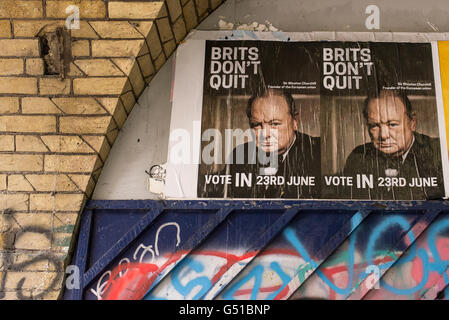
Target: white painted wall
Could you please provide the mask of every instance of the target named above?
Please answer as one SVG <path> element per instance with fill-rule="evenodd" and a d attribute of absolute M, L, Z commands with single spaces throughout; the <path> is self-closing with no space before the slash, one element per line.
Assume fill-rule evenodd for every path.
<path fill-rule="evenodd" d="M 148 175 L 144 172 L 154 164 L 166 162 L 171 111 L 170 94 L 172 64 L 174 59 L 170 58 L 158 73 L 150 84 L 144 91 L 129 116 L 115 142 L 103 169 L 93 195 L 93 199 L 102 199 L 106 200 L 115 199 L 153 199 L 158 197 L 148 192 L 146 187 Z"/>

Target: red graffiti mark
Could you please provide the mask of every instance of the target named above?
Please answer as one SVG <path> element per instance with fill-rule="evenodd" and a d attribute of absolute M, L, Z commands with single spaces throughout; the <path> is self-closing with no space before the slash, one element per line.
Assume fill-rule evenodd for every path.
<path fill-rule="evenodd" d="M 194 255 L 202 255 L 213 256 L 221 258 L 226 259 L 226 263 L 220 267 L 219 271 L 212 277 L 211 282 L 214 285 L 234 264 L 247 259 L 253 258 L 257 255 L 261 256 L 272 255 L 279 255 L 300 256 L 296 250 L 286 249 L 272 249 L 270 250 L 266 250 L 262 252 L 256 251 L 248 252 L 240 256 L 232 254 L 226 252 L 214 251 L 202 251 L 191 254 Z"/>
<path fill-rule="evenodd" d="M 274 299 L 275 300 L 281 300 L 285 297 L 286 297 L 289 292 L 289 287 L 287 284 L 276 296 Z"/>
<path fill-rule="evenodd" d="M 110 300 L 123 299 L 136 300 L 142 299 L 156 280 L 169 266 L 173 266 L 190 251 L 183 251 L 169 255 L 163 265 L 159 267 L 155 264 L 137 263 L 132 263 L 117 266 L 113 271 L 107 284 L 103 295 L 103 299 Z M 257 251 L 248 252 L 241 255 L 236 255 L 221 251 L 202 251 L 192 252 L 191 255 L 216 257 L 225 259 L 226 261 L 214 275 L 210 281 L 214 284 L 234 265 L 239 262 L 259 256 L 282 255 L 301 257 L 297 251 L 288 249 L 273 249 L 261 252 Z M 347 264 L 320 269 L 329 279 L 333 278 L 339 274 L 345 274 L 349 272 Z M 273 292 L 280 289 L 281 285 L 260 288 L 259 292 L 264 293 Z M 374 261 L 377 265 L 393 261 L 392 257 L 387 256 L 379 258 Z M 252 289 L 242 289 L 235 292 L 235 297 L 251 294 Z M 290 288 L 286 285 L 275 298 L 280 299 L 288 294 Z M 354 268 L 362 268 L 365 266 L 356 264 L 355 263 Z M 125 273 L 120 278 L 120 272 Z"/>
<path fill-rule="evenodd" d="M 411 275 L 413 279 L 416 283 L 420 283 L 422 280 L 425 272 L 429 274 L 427 284 L 426 282 L 425 288 L 430 288 L 436 284 L 440 280 L 441 276 L 438 271 L 424 270 L 422 261 L 419 257 L 415 257 L 412 261 Z M 449 260 L 449 239 L 441 238 L 436 241 L 436 245 L 438 252 L 440 261 L 445 261 Z M 429 263 L 435 262 L 435 257 L 429 257 Z M 430 251 L 427 247 L 426 251 Z"/>
<path fill-rule="evenodd" d="M 263 293 L 270 293 L 279 290 L 281 287 L 281 285 L 275 285 L 277 286 L 265 287 L 261 287 L 258 292 Z M 235 297 L 246 295 L 250 295 L 252 293 L 253 289 L 254 288 L 251 288 L 247 289 L 241 289 L 236 291 L 233 295 Z"/>
<path fill-rule="evenodd" d="M 124 266 L 120 265 L 114 268 L 105 288 L 105 292 L 103 295 L 103 300 L 141 300 L 148 291 L 158 276 L 160 276 L 168 266 L 179 260 L 183 255 L 189 252 L 176 252 L 170 256 L 164 264 L 160 267 L 154 264 L 140 263 L 129 263 Z M 123 276 L 119 275 L 124 272 Z"/>
<path fill-rule="evenodd" d="M 164 264 L 160 267 L 154 264 L 138 263 L 131 263 L 119 265 L 115 267 L 105 287 L 102 299 L 107 300 L 137 300 L 142 299 L 159 276 L 171 265 L 176 263 L 190 251 L 180 251 L 168 256 Z M 210 279 L 213 285 L 235 264 L 241 261 L 256 257 L 260 252 L 260 256 L 273 255 L 280 255 L 300 256 L 295 250 L 285 249 L 273 249 L 261 252 L 257 251 L 248 252 L 240 256 L 226 252 L 210 250 L 212 251 L 206 251 L 192 252 L 191 255 L 208 256 L 212 256 L 225 259 L 227 261 L 220 268 L 218 272 Z M 270 288 L 266 288 L 260 289 L 264 292 L 270 292 L 274 290 L 278 290 L 280 286 Z M 289 288 L 283 289 L 287 293 Z M 119 276 L 122 272 L 123 276 Z"/>
<path fill-rule="evenodd" d="M 149 275 L 158 270 L 158 266 L 153 264 L 137 263 L 128 263 L 125 268 L 120 265 L 113 270 L 105 288 L 105 292 L 103 295 L 103 300 L 136 300 L 141 299 L 146 292 L 143 292 L 145 287 L 151 285 L 147 280 Z M 125 273 L 121 276 L 120 276 L 121 272 Z"/>
<path fill-rule="evenodd" d="M 211 280 L 212 284 L 215 284 L 226 272 L 228 270 L 236 263 L 243 260 L 254 257 L 257 253 L 258 252 L 252 252 L 244 254 L 241 256 L 239 256 L 225 252 L 215 251 L 200 251 L 202 252 L 193 253 L 193 255 L 210 256 L 212 256 L 222 258 L 226 260 L 226 263 L 222 266 L 220 268 L 218 272 L 213 276 Z"/>

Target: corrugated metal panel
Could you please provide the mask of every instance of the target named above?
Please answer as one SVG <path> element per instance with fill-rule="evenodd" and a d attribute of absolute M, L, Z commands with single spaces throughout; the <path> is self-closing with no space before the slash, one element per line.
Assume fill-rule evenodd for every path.
<path fill-rule="evenodd" d="M 131 201 L 90 201 L 83 212 L 78 242 L 73 261 L 81 270 L 82 278 L 80 290 L 66 290 L 65 299 L 258 299 L 449 299 L 449 204 L 444 201 L 410 202 L 255 201 Z"/>

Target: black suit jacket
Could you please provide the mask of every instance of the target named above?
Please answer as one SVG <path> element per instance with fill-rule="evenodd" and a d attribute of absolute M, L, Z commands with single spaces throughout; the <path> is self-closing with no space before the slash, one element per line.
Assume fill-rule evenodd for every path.
<path fill-rule="evenodd" d="M 431 138 L 423 134 L 415 133 L 415 140 L 404 161 L 402 163 L 402 157 L 389 157 L 375 148 L 372 142 L 356 147 L 347 158 L 344 170 L 344 176 L 354 176 L 354 186 L 347 188 L 341 188 L 339 197 L 343 198 L 358 199 L 401 200 L 414 200 L 437 199 L 444 197 L 444 191 L 440 145 L 440 140 L 437 138 Z M 403 187 L 399 186 L 378 186 L 379 178 L 387 177 L 385 169 L 395 169 L 397 173 L 397 177 L 406 179 L 407 185 Z M 374 181 L 374 188 L 370 188 L 360 189 L 355 187 L 355 178 L 357 174 L 373 175 Z M 412 187 L 408 185 L 414 179 L 412 178 L 422 178 L 437 177 L 437 187 Z"/>
<path fill-rule="evenodd" d="M 200 197 L 233 198 L 270 198 L 274 199 L 279 198 L 293 199 L 308 198 L 319 198 L 320 194 L 321 165 L 320 160 L 320 139 L 296 131 L 296 139 L 286 155 L 285 159 L 279 159 L 277 171 L 275 177 L 284 177 L 284 184 L 280 185 L 271 185 L 257 184 L 260 174 L 260 169 L 265 166 L 260 164 L 257 157 L 258 149 L 253 143 L 246 143 L 239 146 L 234 149 L 232 155 L 232 164 L 230 164 L 219 174 L 227 174 L 232 176 L 232 183 L 226 186 L 222 185 L 211 185 L 203 186 L 199 185 L 198 194 Z M 287 183 L 291 177 L 299 177 L 297 176 L 315 177 L 315 186 L 293 185 L 289 186 Z M 235 180 L 238 174 L 246 174 L 247 178 L 251 174 L 252 182 L 252 186 L 235 186 Z M 243 159 L 237 159 L 237 155 L 243 156 Z"/>

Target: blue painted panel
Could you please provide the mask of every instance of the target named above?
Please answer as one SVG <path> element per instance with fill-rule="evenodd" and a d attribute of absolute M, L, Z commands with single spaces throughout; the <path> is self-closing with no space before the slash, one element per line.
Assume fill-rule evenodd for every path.
<path fill-rule="evenodd" d="M 65 299 L 297 299 L 312 298 L 335 299 L 411 299 L 448 298 L 444 291 L 449 283 L 449 229 L 445 225 L 449 204 L 443 201 L 413 202 L 249 201 L 94 201 L 88 202 L 82 218 L 77 250 L 73 259 L 84 275 L 81 290 L 66 290 Z M 412 254 L 415 246 L 431 260 L 435 256 L 435 247 L 441 258 L 426 269 L 420 262 L 421 256 Z M 401 292 L 401 288 L 415 288 L 422 286 L 416 293 Z"/>
<path fill-rule="evenodd" d="M 125 211 L 121 210 L 95 210 L 95 219 L 93 220 L 89 251 L 88 255 L 89 259 L 87 268 L 89 268 L 117 242 L 121 238 L 128 232 L 147 211 L 148 210 L 129 210 Z"/>

